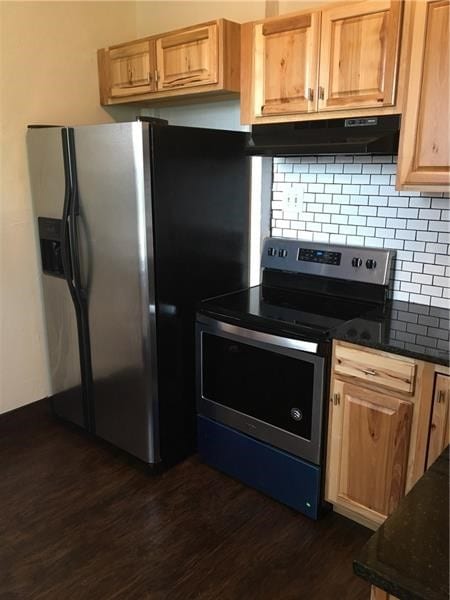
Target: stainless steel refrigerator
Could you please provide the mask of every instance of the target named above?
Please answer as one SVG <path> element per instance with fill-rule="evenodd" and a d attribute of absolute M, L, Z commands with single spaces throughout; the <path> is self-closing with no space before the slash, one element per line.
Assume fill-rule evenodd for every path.
<path fill-rule="evenodd" d="M 27 137 L 31 186 L 40 248 L 51 388 L 51 404 L 55 415 L 82 427 L 148 463 L 173 463 L 195 448 L 194 345 L 194 311 L 198 300 L 248 286 L 249 222 L 249 164 L 244 152 L 244 133 L 173 126 L 139 120 L 135 122 L 77 127 L 29 126 Z"/>

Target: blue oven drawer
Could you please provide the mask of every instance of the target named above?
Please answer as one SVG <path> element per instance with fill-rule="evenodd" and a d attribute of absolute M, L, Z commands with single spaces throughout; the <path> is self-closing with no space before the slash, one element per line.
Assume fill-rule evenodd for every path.
<path fill-rule="evenodd" d="M 198 449 L 201 459 L 211 466 L 257 489 L 313 519 L 318 519 L 320 504 L 321 468 L 308 463 L 296 457 L 203 416 L 198 416 Z"/>

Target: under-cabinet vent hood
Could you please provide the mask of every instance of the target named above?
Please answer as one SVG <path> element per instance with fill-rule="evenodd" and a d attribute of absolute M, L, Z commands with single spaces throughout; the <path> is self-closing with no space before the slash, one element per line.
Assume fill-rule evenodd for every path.
<path fill-rule="evenodd" d="M 398 147 L 400 120 L 400 115 L 390 115 L 386 116 L 323 120 L 317 121 L 254 125 L 248 139 L 247 150 L 248 155 L 265 156 L 311 155 L 324 154 L 396 154 Z"/>

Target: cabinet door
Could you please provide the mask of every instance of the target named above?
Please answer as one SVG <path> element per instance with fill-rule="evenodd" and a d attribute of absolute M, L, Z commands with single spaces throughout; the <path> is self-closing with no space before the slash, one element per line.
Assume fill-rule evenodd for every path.
<path fill-rule="evenodd" d="M 427 460 L 427 468 L 432 465 L 449 443 L 449 414 L 450 392 L 450 377 L 443 375 L 436 375 L 434 399 L 431 422 Z"/>
<path fill-rule="evenodd" d="M 109 70 L 110 92 L 110 97 L 120 97 L 148 93 L 154 91 L 155 87 L 154 76 L 154 49 L 153 42 L 145 41 L 144 42 L 132 43 L 116 48 L 109 49 Z"/>
<path fill-rule="evenodd" d="M 372 0 L 328 9 L 322 11 L 322 33 L 320 53 L 319 96 L 319 110 L 331 110 L 361 107 L 376 107 L 389 106 L 395 103 L 396 76 L 399 50 L 402 3 L 398 0 Z"/>
<path fill-rule="evenodd" d="M 255 26 L 254 33 L 254 89 L 255 114 L 259 116 L 311 112 L 316 110 L 317 67 L 320 13 L 312 13 L 272 20 Z"/>
<path fill-rule="evenodd" d="M 450 99 L 450 59 L 450 4 L 449 0 L 425 0 L 414 4 L 413 45 L 405 108 L 403 113 L 399 154 L 398 178 L 397 183 L 399 189 L 414 189 L 426 191 L 448 191 L 450 184 L 450 150 L 449 121 Z"/>
<path fill-rule="evenodd" d="M 341 505 L 375 523 L 380 523 L 394 510 L 405 491 L 411 427 L 414 404 L 408 401 L 336 380 L 332 394 L 327 472 L 327 499 L 334 504 Z"/>
<path fill-rule="evenodd" d="M 158 91 L 217 83 L 218 79 L 218 47 L 217 24 L 192 29 L 162 37 L 156 40 L 156 46 L 158 77 Z"/>

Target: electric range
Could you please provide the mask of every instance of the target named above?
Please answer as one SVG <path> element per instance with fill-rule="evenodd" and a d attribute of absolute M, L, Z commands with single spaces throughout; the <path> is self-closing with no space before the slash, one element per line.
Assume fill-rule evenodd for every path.
<path fill-rule="evenodd" d="M 204 461 L 316 519 L 324 505 L 322 501 L 325 417 L 324 402 L 327 395 L 331 356 L 331 342 L 334 330 L 366 314 L 382 314 L 386 299 L 394 253 L 386 250 L 323 244 L 278 238 L 269 238 L 264 241 L 261 263 L 262 285 L 203 301 L 197 316 L 196 333 L 198 440 L 199 454 Z"/>

